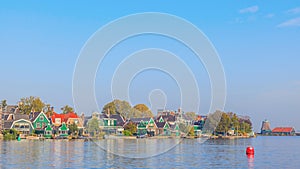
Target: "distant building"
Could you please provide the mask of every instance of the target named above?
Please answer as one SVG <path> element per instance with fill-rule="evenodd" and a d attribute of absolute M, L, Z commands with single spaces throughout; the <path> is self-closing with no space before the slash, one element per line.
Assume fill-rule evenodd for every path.
<path fill-rule="evenodd" d="M 292 127 L 277 127 L 272 130 L 272 135 L 285 136 L 294 136 L 295 134 L 295 129 Z"/>
<path fill-rule="evenodd" d="M 270 127 L 270 122 L 268 120 L 264 120 L 262 123 L 261 132 L 262 135 L 269 135 L 273 132 L 272 131 Z"/>

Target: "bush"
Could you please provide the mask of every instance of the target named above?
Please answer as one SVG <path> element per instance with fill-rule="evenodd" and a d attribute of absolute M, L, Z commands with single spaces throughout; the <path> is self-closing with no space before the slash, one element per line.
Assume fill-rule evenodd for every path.
<path fill-rule="evenodd" d="M 124 130 L 123 133 L 124 136 L 132 136 L 132 133 L 130 131 L 126 130 Z"/>
<path fill-rule="evenodd" d="M 3 131 L 4 139 L 5 140 L 16 140 L 18 132 L 14 129 L 8 129 L 10 130 L 5 130 Z"/>

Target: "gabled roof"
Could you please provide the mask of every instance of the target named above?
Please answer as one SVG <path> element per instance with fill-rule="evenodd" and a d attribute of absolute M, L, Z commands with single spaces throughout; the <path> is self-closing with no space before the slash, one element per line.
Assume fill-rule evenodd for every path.
<path fill-rule="evenodd" d="M 294 129 L 293 127 L 277 127 L 273 129 L 272 132 L 275 133 L 287 132 L 291 132 L 295 130 Z"/>
<path fill-rule="evenodd" d="M 4 108 L 3 113 L 15 113 L 16 109 L 17 111 L 18 106 L 16 105 L 7 105 L 5 109 Z"/>
<path fill-rule="evenodd" d="M 60 118 L 61 119 L 61 123 L 65 122 L 65 123 L 67 122 L 69 118 L 80 118 L 78 115 L 73 112 L 72 112 L 65 114 L 58 114 L 54 112 L 53 111 L 53 115 L 51 117 L 52 122 L 54 123 L 56 118 Z"/>
<path fill-rule="evenodd" d="M 33 123 L 34 122 L 41 112 L 31 112 L 30 115 L 31 116 L 30 119 Z"/>
<path fill-rule="evenodd" d="M 164 127 L 166 123 L 167 122 L 156 122 L 156 126 L 159 128 L 164 128 Z"/>
<path fill-rule="evenodd" d="M 7 115 L 5 120 L 12 121 L 13 121 L 21 119 L 29 120 L 29 115 L 17 113 L 12 113 L 8 115 Z"/>
<path fill-rule="evenodd" d="M 29 120 L 24 119 L 21 119 L 13 121 L 12 125 L 11 126 L 11 127 L 16 123 L 20 121 L 25 121 L 29 123 L 32 129 L 33 128 L 34 128 L 30 120 L 28 119 Z"/>
<path fill-rule="evenodd" d="M 175 115 L 169 114 L 167 115 L 159 115 L 156 119 L 156 121 L 159 121 L 161 117 L 162 118 L 163 118 L 164 121 L 173 122 L 175 122 L 175 118 L 176 120 Z"/>
<path fill-rule="evenodd" d="M 69 129 L 63 121 L 62 125 L 57 129 L 61 131 L 64 130 L 69 130 Z"/>

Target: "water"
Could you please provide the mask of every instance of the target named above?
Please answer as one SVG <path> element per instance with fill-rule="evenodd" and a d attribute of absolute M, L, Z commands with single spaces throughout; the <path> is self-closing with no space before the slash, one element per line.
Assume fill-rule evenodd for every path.
<path fill-rule="evenodd" d="M 77 140 L 73 141 L 61 140 L 29 141 L 30 140 L 14 141 L 0 141 L 0 168 L 300 168 L 299 159 L 300 161 L 300 137 L 256 137 L 258 138 L 247 139 L 225 140 L 209 140 L 201 145 L 197 139 L 186 139 L 170 150 L 162 154 L 147 158 L 141 158 L 135 159 L 112 154 L 103 149 L 99 146 L 99 142 Z M 119 146 L 113 150 L 119 150 L 123 153 L 128 154 L 133 150 L 136 151 L 133 145 L 138 141 L 142 145 L 147 146 L 150 139 L 143 139 L 146 141 L 134 140 L 118 140 L 110 141 L 110 145 Z M 245 154 L 245 150 L 248 145 L 253 145 L 255 149 L 255 158 L 248 158 Z M 153 139 L 159 148 L 171 140 L 157 139 Z M 154 149 L 152 152 L 157 148 L 150 145 L 150 149 Z M 122 152 L 127 149 L 129 152 Z"/>

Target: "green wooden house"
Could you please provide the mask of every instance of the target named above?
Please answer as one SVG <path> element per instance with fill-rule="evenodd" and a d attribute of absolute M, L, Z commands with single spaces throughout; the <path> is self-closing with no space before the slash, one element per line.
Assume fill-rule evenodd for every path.
<path fill-rule="evenodd" d="M 49 139 L 52 138 L 53 129 L 50 124 L 50 122 L 45 129 L 44 132 L 44 137 Z"/>
<path fill-rule="evenodd" d="M 121 115 L 117 114 L 111 115 L 103 114 L 100 116 L 99 125 L 100 129 L 107 134 L 113 134 L 122 135 L 124 130 L 123 125 L 125 124 L 125 120 L 124 119 Z"/>
<path fill-rule="evenodd" d="M 137 125 L 137 135 L 143 135 L 147 134 L 147 127 L 148 121 L 142 121 L 144 120 L 140 121 Z"/>
<path fill-rule="evenodd" d="M 166 123 L 165 121 L 165 124 L 163 128 L 163 132 L 164 130 L 163 134 L 166 136 L 170 136 L 171 134 L 170 126 L 167 121 Z"/>
<path fill-rule="evenodd" d="M 36 134 L 38 134 L 43 135 L 44 133 L 44 129 L 48 126 L 46 125 L 50 124 L 50 121 L 44 113 L 43 111 L 39 112 L 31 112 L 29 116 L 29 117 L 31 121 Z"/>
<path fill-rule="evenodd" d="M 172 129 L 172 135 L 179 136 L 180 136 L 180 129 L 178 124 L 174 124 L 176 125 L 170 126 Z"/>
<path fill-rule="evenodd" d="M 61 123 L 63 124 L 58 128 L 58 135 L 63 137 L 67 137 L 68 135 L 69 128 L 67 126 L 65 122 Z"/>
<path fill-rule="evenodd" d="M 158 131 L 157 130 L 157 135 L 164 136 L 170 136 L 171 134 L 171 129 L 169 123 L 165 121 L 159 121 L 161 122 L 156 122 L 157 129 Z"/>
<path fill-rule="evenodd" d="M 148 136 L 155 136 L 157 133 L 157 127 L 155 122 L 154 119 L 149 117 L 150 118 L 133 118 L 129 120 L 136 124 L 137 124 L 137 134 L 140 135 L 148 134 Z"/>

